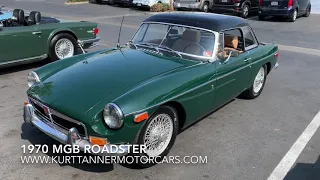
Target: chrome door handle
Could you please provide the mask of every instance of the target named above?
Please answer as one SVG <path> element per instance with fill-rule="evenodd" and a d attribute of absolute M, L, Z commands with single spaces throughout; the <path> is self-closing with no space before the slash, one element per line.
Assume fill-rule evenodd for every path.
<path fill-rule="evenodd" d="M 243 61 L 245 62 L 249 62 L 247 61 L 251 60 L 251 58 L 247 58 Z"/>
<path fill-rule="evenodd" d="M 38 32 L 32 32 L 33 35 L 36 35 L 41 34 L 41 31 L 36 31 Z"/>

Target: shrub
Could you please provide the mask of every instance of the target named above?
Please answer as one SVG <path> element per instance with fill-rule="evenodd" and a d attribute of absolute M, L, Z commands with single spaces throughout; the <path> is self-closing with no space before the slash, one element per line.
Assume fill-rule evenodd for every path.
<path fill-rule="evenodd" d="M 77 2 L 88 2 L 88 0 L 67 0 L 68 3 Z"/>
<path fill-rule="evenodd" d="M 164 12 L 170 10 L 170 5 L 165 3 L 157 2 L 159 3 L 157 3 L 152 6 L 151 5 L 150 11 L 153 12 Z"/>

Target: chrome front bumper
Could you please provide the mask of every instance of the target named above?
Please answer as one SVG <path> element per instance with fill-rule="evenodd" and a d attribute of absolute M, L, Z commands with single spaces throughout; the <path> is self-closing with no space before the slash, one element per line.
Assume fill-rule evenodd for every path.
<path fill-rule="evenodd" d="M 100 37 L 97 37 L 93 39 L 79 40 L 78 41 L 79 46 L 84 47 L 88 44 L 92 44 L 88 47 L 84 49 L 87 49 L 92 48 L 97 46 L 99 44 L 96 42 L 100 41 Z"/>
<path fill-rule="evenodd" d="M 275 69 L 277 69 L 279 65 L 279 63 L 277 61 L 276 64 L 274 66 Z"/>
<path fill-rule="evenodd" d="M 129 149 L 124 149 L 123 147 L 127 147 L 126 145 L 121 148 L 118 147 L 122 145 L 118 145 L 106 144 L 105 147 L 108 150 L 99 151 L 99 150 L 103 149 L 92 145 L 87 138 L 85 138 L 81 137 L 76 128 L 74 128 L 74 127 L 69 130 L 67 134 L 59 129 L 59 127 L 58 127 L 52 123 L 49 123 L 38 116 L 34 113 L 35 111 L 34 107 L 30 104 L 26 104 L 24 107 L 24 120 L 26 123 L 30 123 L 49 136 L 58 141 L 64 144 L 67 144 L 79 146 L 80 150 L 84 150 L 85 147 L 93 150 L 92 151 L 92 152 L 96 152 L 98 153 L 93 153 L 91 154 L 99 155 L 120 156 L 122 156 L 128 154 Z M 112 152 L 113 153 L 108 153 L 108 152 Z M 119 150 L 122 149 L 121 151 Z"/>

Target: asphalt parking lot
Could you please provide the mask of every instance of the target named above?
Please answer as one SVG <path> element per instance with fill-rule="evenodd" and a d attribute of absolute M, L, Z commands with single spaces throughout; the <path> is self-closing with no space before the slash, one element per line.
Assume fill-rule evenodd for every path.
<path fill-rule="evenodd" d="M 315 131 L 317 127 L 314 122 L 319 121 L 315 117 L 320 109 L 320 60 L 320 38 L 319 34 L 320 24 L 320 14 L 313 14 L 308 18 L 300 17 L 293 23 L 285 22 L 281 19 L 271 19 L 261 22 L 254 16 L 247 19 L 261 42 L 277 43 L 280 47 L 279 68 L 275 70 L 268 76 L 266 85 L 260 97 L 254 100 L 248 100 L 236 99 L 184 131 L 178 136 L 170 155 L 183 156 L 187 155 L 208 156 L 208 164 L 160 164 L 147 169 L 135 169 L 116 164 L 112 165 L 96 164 L 22 164 L 19 158 L 22 154 L 21 145 L 28 144 L 56 144 L 58 143 L 36 129 L 23 123 L 23 101 L 26 96 L 27 85 L 26 76 L 28 72 L 44 64 L 39 63 L 15 67 L 0 70 L 0 172 L 0 179 L 106 179 L 110 180 L 123 179 L 156 179 L 167 180 L 176 179 L 208 179 L 229 180 L 233 179 L 254 180 L 267 179 L 274 173 L 283 174 L 293 158 L 298 156 L 285 178 L 289 180 L 320 179 L 320 130 L 314 134 L 304 130 L 308 127 Z M 21 8 L 27 11 L 37 10 L 46 15 L 66 19 L 94 21 L 99 23 L 101 41 L 99 46 L 92 51 L 116 45 L 118 32 L 122 16 L 125 16 L 120 42 L 123 44 L 129 40 L 139 25 L 151 13 L 113 6 L 91 4 L 71 5 L 65 5 L 63 0 L 2 0 L 1 3 L 12 9 Z M 280 168 L 276 168 L 283 158 L 285 162 Z M 320 7 L 314 11 L 319 12 Z M 46 156 L 52 156 L 49 152 Z"/>

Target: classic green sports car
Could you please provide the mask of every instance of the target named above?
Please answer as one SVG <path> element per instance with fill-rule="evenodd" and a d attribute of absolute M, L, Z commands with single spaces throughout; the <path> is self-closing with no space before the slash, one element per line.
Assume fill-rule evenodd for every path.
<path fill-rule="evenodd" d="M 249 25 L 241 18 L 231 16 L 202 13 L 162 13 L 150 17 L 145 20 L 126 47 L 118 47 L 69 58 L 67 60 L 54 62 L 29 73 L 28 78 L 29 89 L 27 93 L 28 97 L 25 102 L 24 115 L 24 121 L 30 123 L 48 135 L 63 143 L 77 145 L 81 147 L 98 145 L 110 148 L 117 146 L 137 144 L 145 145 L 145 151 L 137 154 L 142 157 L 156 157 L 163 158 L 169 151 L 173 145 L 178 132 L 236 97 L 241 95 L 247 98 L 255 98 L 259 96 L 265 84 L 267 76 L 273 68 L 277 67 L 278 49 L 277 45 L 260 43 Z M 124 156 L 130 149 L 122 149 L 119 154 Z M 143 166 L 153 165 L 153 162 L 144 164 L 136 162 Z"/>
<path fill-rule="evenodd" d="M 5 12 L 0 10 L 0 67 L 5 67 L 19 64 L 28 63 L 45 59 L 48 57 L 52 61 L 67 58 L 77 54 L 78 48 L 85 49 L 95 46 L 100 39 L 100 38 L 96 36 L 98 32 L 97 24 L 90 22 L 78 22 L 64 21 L 49 17 L 41 17 L 40 12 L 33 11 L 27 16 L 24 15 L 24 11 L 20 9 L 16 9 L 12 12 Z"/>

